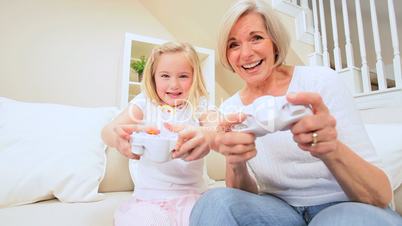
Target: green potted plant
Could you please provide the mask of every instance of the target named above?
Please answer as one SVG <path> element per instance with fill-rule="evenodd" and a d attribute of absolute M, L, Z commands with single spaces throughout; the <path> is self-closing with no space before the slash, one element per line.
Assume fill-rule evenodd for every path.
<path fill-rule="evenodd" d="M 141 56 L 140 58 L 133 61 L 130 65 L 130 66 L 133 70 L 137 72 L 139 81 L 143 80 L 142 79 L 144 68 L 145 68 L 146 60 L 145 56 Z"/>

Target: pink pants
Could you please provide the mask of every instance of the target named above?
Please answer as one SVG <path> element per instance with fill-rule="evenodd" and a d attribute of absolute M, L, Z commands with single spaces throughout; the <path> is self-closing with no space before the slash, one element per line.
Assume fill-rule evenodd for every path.
<path fill-rule="evenodd" d="M 121 205 L 115 212 L 114 219 L 115 226 L 189 226 L 189 219 L 192 208 L 200 196 L 200 194 L 188 194 L 167 200 L 140 200 L 134 196 L 129 200 Z"/>

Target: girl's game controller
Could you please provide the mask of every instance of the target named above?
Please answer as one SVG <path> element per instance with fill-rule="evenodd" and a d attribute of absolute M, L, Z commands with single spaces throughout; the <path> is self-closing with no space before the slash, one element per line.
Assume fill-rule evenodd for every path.
<path fill-rule="evenodd" d="M 172 159 L 171 154 L 175 147 L 177 139 L 177 134 L 173 133 L 165 134 L 166 133 L 156 134 L 151 134 L 143 132 L 137 132 L 133 133 L 131 137 L 132 153 L 139 155 L 143 158 L 145 158 L 151 161 L 160 163 L 168 161 Z"/>

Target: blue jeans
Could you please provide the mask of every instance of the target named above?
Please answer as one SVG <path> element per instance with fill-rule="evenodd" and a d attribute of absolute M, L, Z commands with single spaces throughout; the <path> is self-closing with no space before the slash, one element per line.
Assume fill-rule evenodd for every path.
<path fill-rule="evenodd" d="M 402 218 L 395 212 L 389 208 L 383 209 L 367 204 L 352 202 L 338 202 L 306 207 L 294 207 L 288 204 L 283 200 L 271 195 L 258 195 L 240 190 L 229 188 L 217 188 L 206 192 L 197 202 L 192 211 L 190 218 L 190 226 L 273 226 L 350 226 L 402 226 Z"/>

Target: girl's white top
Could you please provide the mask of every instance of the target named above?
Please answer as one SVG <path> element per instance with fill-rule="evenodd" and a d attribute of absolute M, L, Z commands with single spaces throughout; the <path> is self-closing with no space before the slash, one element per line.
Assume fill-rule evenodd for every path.
<path fill-rule="evenodd" d="M 308 206 L 337 201 L 345 201 L 349 199 L 324 163 L 319 159 L 314 157 L 308 152 L 301 150 L 293 140 L 291 131 L 287 130 L 273 133 L 257 138 L 256 142 L 257 156 L 248 161 L 249 171 L 255 177 L 261 193 L 269 193 L 277 196 L 294 206 Z M 361 157 L 375 165 L 380 166 L 380 161 L 369 139 L 354 103 L 353 99 L 347 88 L 335 71 L 324 67 L 307 67 L 297 66 L 295 70 L 288 89 L 287 93 L 306 92 L 314 92 L 319 93 L 337 122 L 336 128 L 338 133 L 338 139 L 346 145 Z M 220 110 L 224 113 L 237 112 L 244 108 L 238 92 L 221 105 Z"/>
<path fill-rule="evenodd" d="M 207 188 L 206 182 L 207 178 L 203 175 L 204 163 L 203 159 L 192 161 L 185 161 L 181 159 L 175 159 L 167 162 L 161 163 L 152 162 L 142 157 L 140 160 L 130 160 L 129 167 L 131 176 L 135 185 L 134 195 L 138 198 L 145 199 L 163 199 L 174 198 L 180 195 L 186 194 L 190 191 L 198 193 L 204 192 Z M 136 105 L 142 110 L 144 117 L 143 121 L 145 125 L 152 125 L 156 126 L 162 131 L 164 128 L 162 123 L 167 122 L 177 124 L 198 126 L 200 124 L 192 112 L 193 108 L 188 106 L 181 109 L 177 108 L 171 108 L 167 106 L 160 106 L 152 102 L 144 93 L 140 93 L 129 103 Z M 207 109 L 207 102 L 204 98 L 197 109 Z M 156 138 L 154 142 L 158 142 Z"/>

